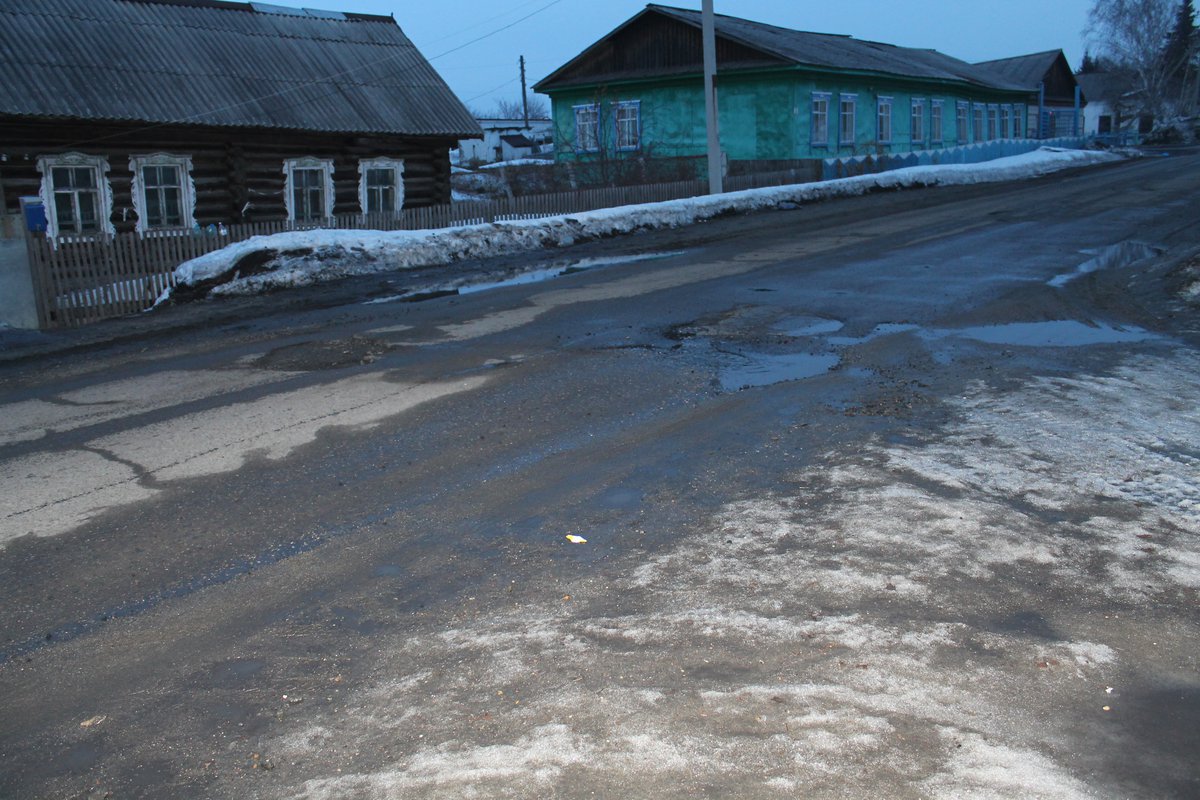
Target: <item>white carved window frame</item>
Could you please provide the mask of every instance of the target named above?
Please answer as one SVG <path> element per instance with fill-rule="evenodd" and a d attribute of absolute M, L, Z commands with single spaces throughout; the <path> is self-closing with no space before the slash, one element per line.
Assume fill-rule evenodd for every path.
<path fill-rule="evenodd" d="M 100 206 L 97 210 L 101 232 L 109 236 L 115 235 L 115 229 L 111 220 L 113 203 L 112 191 L 107 176 L 111 168 L 106 158 L 101 156 L 90 156 L 76 151 L 60 154 L 41 156 L 37 159 L 37 170 L 42 175 L 39 196 L 46 214 L 47 224 L 46 236 L 52 241 L 60 235 L 57 213 L 57 208 L 54 198 L 52 170 L 56 167 L 90 168 L 95 171 L 95 180 Z M 78 235 L 87 236 L 92 234 L 77 234 L 73 231 L 66 235 Z"/>
<path fill-rule="evenodd" d="M 364 215 L 368 213 L 368 171 L 379 169 L 392 169 L 395 194 L 395 212 L 399 212 L 404 206 L 405 195 L 403 178 L 405 166 L 403 160 L 385 157 L 368 158 L 359 161 L 359 198 L 361 211 Z"/>
<path fill-rule="evenodd" d="M 334 199 L 334 192 L 333 177 L 334 168 L 332 159 L 322 159 L 314 157 L 303 157 L 284 160 L 283 172 L 285 176 L 285 184 L 284 199 L 287 216 L 290 221 L 296 221 L 296 213 L 294 197 L 294 171 L 298 169 L 318 169 L 322 171 L 323 179 L 323 220 L 333 217 Z"/>
<path fill-rule="evenodd" d="M 172 166 L 180 168 L 181 182 L 181 206 L 182 228 L 191 229 L 195 224 L 194 212 L 196 201 L 196 193 L 192 170 L 192 159 L 188 156 L 180 156 L 164 153 L 156 153 L 148 155 L 131 157 L 129 164 L 133 175 L 131 192 L 135 212 L 137 216 L 136 229 L 140 235 L 157 230 L 176 230 L 172 227 L 163 227 L 151 228 L 148 223 L 148 213 L 142 180 L 142 171 L 143 167 Z"/>

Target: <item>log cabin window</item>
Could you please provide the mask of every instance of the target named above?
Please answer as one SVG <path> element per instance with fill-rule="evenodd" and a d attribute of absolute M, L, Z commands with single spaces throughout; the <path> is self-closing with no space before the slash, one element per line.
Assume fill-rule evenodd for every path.
<path fill-rule="evenodd" d="M 970 143 L 969 126 L 969 103 L 962 101 L 958 101 L 956 107 L 956 140 L 959 145 L 964 145 Z"/>
<path fill-rule="evenodd" d="M 285 186 L 284 196 L 288 219 L 294 222 L 316 222 L 333 217 L 333 189 L 332 174 L 334 170 L 332 160 L 308 157 L 299 159 L 289 159 L 284 162 Z"/>
<path fill-rule="evenodd" d="M 881 96 L 878 100 L 877 136 L 879 144 L 889 144 L 892 142 L 893 98 Z"/>
<path fill-rule="evenodd" d="M 814 93 L 812 97 L 812 104 L 811 145 L 823 147 L 829 145 L 829 107 L 831 95 L 827 93 Z"/>
<path fill-rule="evenodd" d="M 145 156 L 136 156 L 130 159 L 130 170 L 133 175 L 132 198 L 137 218 L 136 230 L 141 233 L 157 230 L 191 228 L 194 224 L 195 189 L 191 175 L 192 165 L 190 157 L 159 154 Z"/>
<path fill-rule="evenodd" d="M 621 151 L 635 151 L 640 149 L 640 101 L 626 101 L 615 104 L 615 117 L 617 149 Z"/>
<path fill-rule="evenodd" d="M 360 206 L 363 214 L 392 213 L 402 210 L 404 202 L 404 186 L 403 182 L 404 164 L 403 160 L 384 158 L 374 158 L 361 160 L 359 165 L 360 183 Z"/>
<path fill-rule="evenodd" d="M 851 94 L 841 94 L 840 103 L 839 145 L 845 147 L 854 147 L 856 143 L 856 117 L 857 95 Z"/>
<path fill-rule="evenodd" d="M 924 98 L 913 98 L 911 102 L 911 142 L 914 147 L 924 145 L 925 141 L 925 102 Z"/>
<path fill-rule="evenodd" d="M 599 135 L 599 106 L 593 105 L 574 106 L 574 111 L 576 131 L 576 147 L 579 152 L 598 152 L 600 148 Z"/>
<path fill-rule="evenodd" d="M 51 238 L 64 235 L 111 234 L 115 231 L 111 221 L 112 193 L 106 177 L 109 167 L 107 160 L 102 157 L 73 153 L 40 157 L 36 168 L 42 175 L 42 202 L 47 211 L 47 236 Z"/>
<path fill-rule="evenodd" d="M 934 99 L 931 104 L 930 133 L 930 141 L 938 145 L 944 143 L 944 100 Z"/>

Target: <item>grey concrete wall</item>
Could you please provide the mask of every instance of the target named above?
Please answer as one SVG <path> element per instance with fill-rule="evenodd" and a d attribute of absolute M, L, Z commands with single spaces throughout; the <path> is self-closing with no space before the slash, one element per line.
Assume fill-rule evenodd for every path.
<path fill-rule="evenodd" d="M 38 323 L 34 290 L 27 257 L 26 246 L 23 238 L 8 238 L 0 237 L 0 324 L 15 328 L 37 329 Z M 12 220 L 4 220 L 3 231 L 20 227 L 10 224 Z"/>

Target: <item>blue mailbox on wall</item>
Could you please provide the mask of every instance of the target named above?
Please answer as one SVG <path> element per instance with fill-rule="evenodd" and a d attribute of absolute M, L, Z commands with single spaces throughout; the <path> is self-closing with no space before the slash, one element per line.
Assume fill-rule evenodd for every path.
<path fill-rule="evenodd" d="M 20 202 L 27 229 L 32 232 L 44 232 L 47 227 L 47 219 L 45 207 L 40 198 L 36 196 L 20 197 Z"/>

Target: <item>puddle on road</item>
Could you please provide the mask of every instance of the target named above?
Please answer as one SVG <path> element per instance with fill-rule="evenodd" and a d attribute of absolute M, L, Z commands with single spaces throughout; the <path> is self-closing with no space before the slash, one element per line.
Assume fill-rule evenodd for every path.
<path fill-rule="evenodd" d="M 1014 323 L 940 331 L 933 333 L 933 337 L 948 336 L 957 336 L 991 344 L 1038 347 L 1071 347 L 1108 344 L 1140 342 L 1160 338 L 1154 333 L 1135 327 L 1124 328 L 1105 325 L 1090 325 L 1074 320 L 1057 320 L 1044 322 Z"/>
<path fill-rule="evenodd" d="M 417 302 L 449 296 L 466 295 L 497 289 L 545 282 L 556 278 L 600 268 L 669 258 L 680 255 L 687 251 L 671 251 L 667 252 L 600 258 L 579 259 L 566 262 L 559 262 L 549 267 L 521 272 L 499 280 L 483 281 L 456 286 L 439 286 L 365 301 L 363 305 L 382 304 L 397 302 Z"/>
<path fill-rule="evenodd" d="M 722 389 L 728 392 L 814 377 L 828 372 L 840 364 L 840 357 L 833 354 L 812 354 L 808 353 L 772 355 L 743 352 L 740 356 L 744 363 L 719 370 L 719 379 Z"/>
<path fill-rule="evenodd" d="M 837 332 L 844 327 L 844 323 L 840 321 L 818 317 L 797 317 L 784 320 L 775 326 L 775 330 L 790 336 L 796 337 L 811 336 Z"/>
<path fill-rule="evenodd" d="M 921 330 L 920 326 L 906 323 L 883 323 L 873 328 L 871 332 L 861 337 L 831 337 L 827 339 L 828 343 L 834 346 L 853 346 L 863 344 L 882 337 L 907 332 Z"/>
<path fill-rule="evenodd" d="M 1163 254 L 1164 249 L 1139 242 L 1129 241 L 1093 251 L 1083 251 L 1094 256 L 1071 272 L 1060 275 L 1047 282 L 1051 287 L 1060 288 L 1080 277 L 1100 270 L 1127 266 L 1141 260 Z"/>

